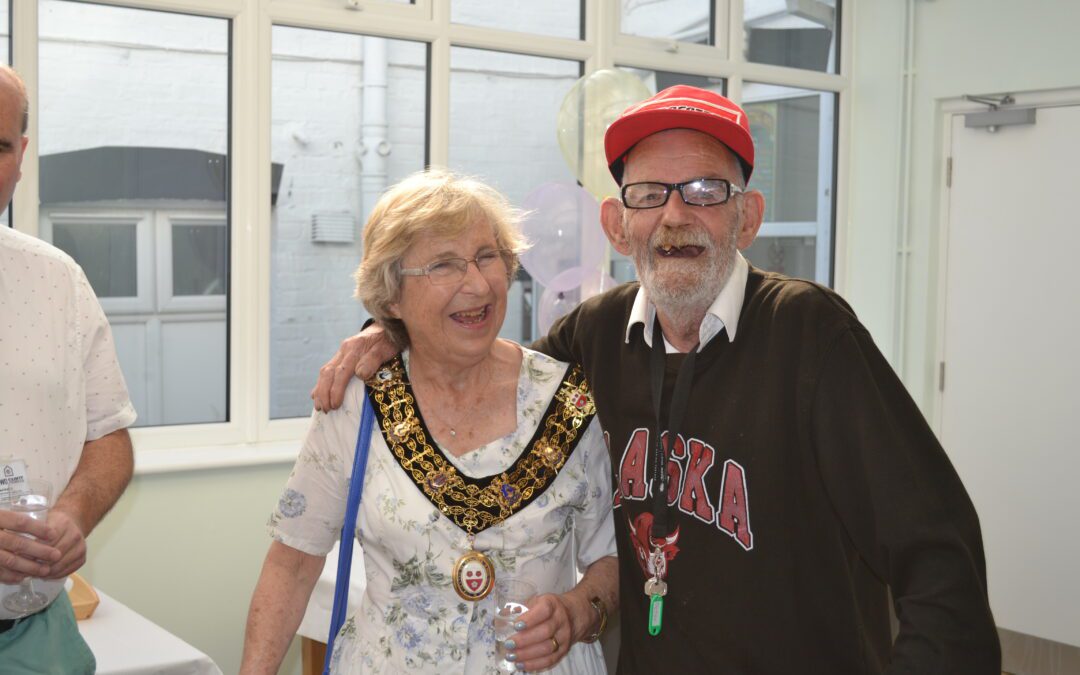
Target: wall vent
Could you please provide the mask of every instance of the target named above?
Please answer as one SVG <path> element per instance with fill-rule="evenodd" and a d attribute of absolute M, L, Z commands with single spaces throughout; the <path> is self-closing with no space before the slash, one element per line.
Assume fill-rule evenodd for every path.
<path fill-rule="evenodd" d="M 356 223 L 354 217 L 348 213 L 315 213 L 312 219 L 311 237 L 313 242 L 322 243 L 354 243 L 356 234 Z"/>

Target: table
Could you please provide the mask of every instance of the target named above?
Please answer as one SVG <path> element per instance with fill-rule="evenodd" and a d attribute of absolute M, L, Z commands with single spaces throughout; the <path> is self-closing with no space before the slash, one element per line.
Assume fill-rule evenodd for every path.
<path fill-rule="evenodd" d="M 100 602 L 91 618 L 78 622 L 78 629 L 96 656 L 98 675 L 223 675 L 217 665 L 205 654 L 101 591 L 97 590 Z"/>

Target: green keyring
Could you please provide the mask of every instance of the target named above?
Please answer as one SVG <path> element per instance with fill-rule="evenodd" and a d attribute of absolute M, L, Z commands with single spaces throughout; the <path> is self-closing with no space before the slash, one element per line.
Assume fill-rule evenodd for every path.
<path fill-rule="evenodd" d="M 661 630 L 663 607 L 663 596 L 659 595 L 652 595 L 650 603 L 648 631 L 651 636 L 655 636 L 659 634 Z"/>

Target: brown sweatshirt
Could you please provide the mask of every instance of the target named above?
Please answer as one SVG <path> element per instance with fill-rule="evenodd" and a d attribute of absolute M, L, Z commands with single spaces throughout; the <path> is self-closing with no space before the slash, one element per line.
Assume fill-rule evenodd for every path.
<path fill-rule="evenodd" d="M 849 306 L 828 288 L 751 268 L 735 341 L 722 332 L 698 354 L 685 421 L 670 448 L 668 501 L 675 528 L 664 545 L 669 591 L 664 600 L 662 629 L 658 637 L 647 634 L 646 550 L 652 516 L 650 435 L 654 426 L 648 351 L 639 324 L 623 339 L 638 284 L 626 284 L 581 305 L 534 347 L 560 359 L 581 363 L 591 384 L 612 457 L 620 570 L 622 635 L 618 673 L 702 673 L 735 674 L 851 673 L 1000 674 L 1000 647 L 987 599 L 984 555 L 977 515 L 957 475 L 924 418 Z M 668 410 L 676 372 L 685 355 L 668 355 L 662 410 Z M 889 621 L 889 590 L 900 627 L 894 642 Z"/>

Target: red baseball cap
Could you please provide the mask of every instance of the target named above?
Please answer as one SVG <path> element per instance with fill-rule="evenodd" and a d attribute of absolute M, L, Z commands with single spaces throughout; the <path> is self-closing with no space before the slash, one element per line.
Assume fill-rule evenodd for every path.
<path fill-rule="evenodd" d="M 724 143 L 738 158 L 742 166 L 745 180 L 749 180 L 754 164 L 754 145 L 745 111 L 726 97 L 711 91 L 687 85 L 677 85 L 668 88 L 648 99 L 627 109 L 610 125 L 605 134 L 605 154 L 611 172 L 617 183 L 621 185 L 625 158 L 634 145 L 648 136 L 661 131 L 683 128 L 705 133 Z"/>

